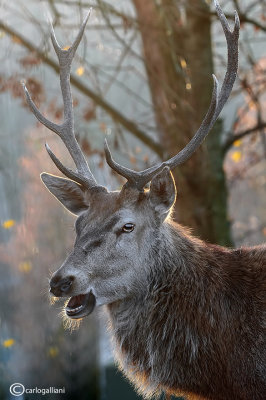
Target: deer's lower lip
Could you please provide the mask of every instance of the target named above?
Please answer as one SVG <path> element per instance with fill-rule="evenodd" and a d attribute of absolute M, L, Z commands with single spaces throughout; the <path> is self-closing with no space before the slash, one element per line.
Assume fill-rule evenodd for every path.
<path fill-rule="evenodd" d="M 71 297 L 66 306 L 66 313 L 69 317 L 74 319 L 78 318 L 82 318 L 92 313 L 95 307 L 96 301 L 96 299 L 92 292 L 90 292 L 86 294 L 82 294 L 75 296 Z"/>

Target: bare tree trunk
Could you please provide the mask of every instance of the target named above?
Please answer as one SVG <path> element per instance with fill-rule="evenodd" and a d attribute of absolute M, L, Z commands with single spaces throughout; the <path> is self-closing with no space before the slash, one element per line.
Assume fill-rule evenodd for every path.
<path fill-rule="evenodd" d="M 133 0 L 138 16 L 142 38 L 145 63 L 153 102 L 156 120 L 162 145 L 168 154 L 172 155 L 185 146 L 198 128 L 209 106 L 212 89 L 212 82 L 211 75 L 213 71 L 209 9 L 203 0 L 187 0 L 182 14 L 175 0 L 162 0 L 158 2 L 151 0 Z M 174 172 L 177 186 L 178 197 L 176 205 L 176 219 L 181 223 L 193 228 L 194 233 L 209 241 L 224 244 L 230 244 L 229 224 L 226 218 L 226 193 L 222 165 L 222 153 L 219 142 L 221 131 L 221 124 L 217 124 L 204 145 L 194 154 L 192 158 Z"/>

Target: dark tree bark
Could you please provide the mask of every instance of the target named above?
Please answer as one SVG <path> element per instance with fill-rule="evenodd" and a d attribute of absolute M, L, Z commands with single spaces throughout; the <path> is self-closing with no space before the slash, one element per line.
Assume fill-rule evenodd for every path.
<path fill-rule="evenodd" d="M 158 2 L 151 0 L 133 0 L 139 21 L 142 38 L 145 63 L 161 143 L 165 151 L 171 155 L 182 149 L 194 134 L 199 126 L 209 106 L 212 89 L 212 81 L 211 76 L 213 69 L 209 9 L 203 0 L 187 0 L 185 4 L 185 18 L 181 16 L 181 11 L 176 0 L 162 0 Z M 222 129 L 221 123 L 218 122 L 206 141 L 186 163 L 174 171 L 178 194 L 175 218 L 179 222 L 193 228 L 194 233 L 207 240 L 225 245 L 231 243 L 229 226 L 226 216 L 226 190 L 222 165 L 223 161 L 223 156 L 220 144 L 220 137 Z"/>

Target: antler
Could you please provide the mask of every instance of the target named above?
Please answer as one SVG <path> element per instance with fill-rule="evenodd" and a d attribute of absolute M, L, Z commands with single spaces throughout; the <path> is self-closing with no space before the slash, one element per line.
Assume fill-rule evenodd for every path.
<path fill-rule="evenodd" d="M 221 89 L 218 95 L 218 83 L 217 78 L 213 75 L 214 84 L 210 106 L 199 128 L 192 139 L 190 141 L 180 152 L 170 159 L 162 163 L 139 172 L 132 170 L 121 165 L 114 161 L 108 146 L 107 141 L 105 141 L 105 152 L 107 162 L 112 169 L 127 179 L 127 185 L 133 186 L 140 190 L 159 172 L 167 165 L 172 171 L 176 166 L 185 162 L 194 152 L 198 148 L 210 131 L 224 106 L 230 94 L 237 75 L 238 61 L 238 43 L 240 24 L 237 12 L 235 10 L 235 20 L 233 29 L 231 32 L 229 24 L 217 0 L 214 0 L 216 11 L 222 25 L 224 33 L 226 38 L 228 54 L 227 69 Z"/>
<path fill-rule="evenodd" d="M 52 122 L 43 116 L 34 103 L 24 83 L 23 86 L 27 101 L 33 113 L 39 121 L 49 129 L 56 133 L 61 138 L 68 150 L 77 168 L 77 172 L 74 171 L 64 166 L 54 154 L 47 143 L 46 145 L 46 149 L 49 155 L 57 167 L 64 175 L 88 188 L 92 187 L 97 185 L 96 181 L 92 174 L 85 158 L 75 137 L 74 130 L 73 104 L 70 83 L 70 78 L 71 64 L 78 46 L 83 35 L 90 13 L 89 11 L 71 47 L 67 50 L 62 49 L 57 42 L 53 28 L 51 26 L 51 40 L 59 61 L 60 77 L 60 83 L 64 107 L 64 114 L 63 123 L 59 125 Z"/>

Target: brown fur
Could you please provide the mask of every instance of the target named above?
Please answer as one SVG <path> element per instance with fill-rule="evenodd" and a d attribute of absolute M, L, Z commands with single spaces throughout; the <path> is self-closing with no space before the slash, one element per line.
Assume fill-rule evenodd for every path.
<path fill-rule="evenodd" d="M 163 390 L 172 395 L 184 394 L 189 399 L 227 400 L 231 399 L 254 400 L 262 400 L 266 398 L 266 341 L 265 334 L 266 322 L 265 318 L 266 304 L 266 247 L 241 248 L 236 250 L 208 244 L 192 237 L 181 227 L 172 222 L 168 224 L 167 234 L 151 243 L 150 264 L 147 291 L 138 294 L 136 298 L 121 302 L 114 303 L 108 306 L 111 328 L 115 338 L 117 358 L 120 366 L 135 384 L 142 394 L 148 397 Z"/>

